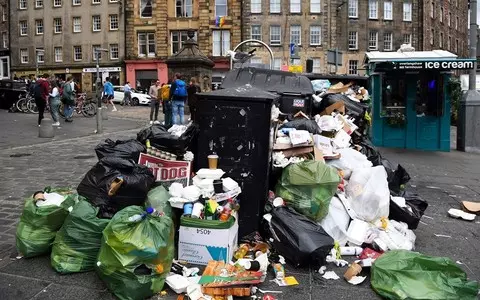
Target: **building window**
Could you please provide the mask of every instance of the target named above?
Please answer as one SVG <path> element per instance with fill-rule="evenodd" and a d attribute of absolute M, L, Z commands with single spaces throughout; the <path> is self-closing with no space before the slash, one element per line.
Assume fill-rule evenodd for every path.
<path fill-rule="evenodd" d="M 72 4 L 75 6 L 80 5 L 81 5 L 81 0 L 73 0 Z"/>
<path fill-rule="evenodd" d="M 28 33 L 28 22 L 24 20 L 19 22 L 19 26 L 20 36 L 26 36 Z"/>
<path fill-rule="evenodd" d="M 384 51 L 392 51 L 393 49 L 393 34 L 391 33 L 384 33 Z"/>
<path fill-rule="evenodd" d="M 450 50 L 451 50 L 451 38 L 449 35 L 447 42 L 447 49 Z"/>
<path fill-rule="evenodd" d="M 320 13 L 321 11 L 321 0 L 310 0 L 310 13 Z"/>
<path fill-rule="evenodd" d="M 349 0 L 348 5 L 348 14 L 349 18 L 358 18 L 358 0 Z"/>
<path fill-rule="evenodd" d="M 19 9 L 27 9 L 27 0 L 19 0 Z M 28 61 L 28 54 L 27 56 L 27 63 Z"/>
<path fill-rule="evenodd" d="M 62 5 L 62 0 L 54 0 L 54 2 L 53 6 L 56 7 L 61 7 Z"/>
<path fill-rule="evenodd" d="M 110 20 L 110 30 L 118 30 L 119 28 L 119 22 L 118 15 L 116 14 L 109 16 Z"/>
<path fill-rule="evenodd" d="M 74 58 L 74 61 L 81 61 L 82 59 L 82 46 L 74 46 L 73 48 L 74 56 L 73 54 Z"/>
<path fill-rule="evenodd" d="M 98 60 L 101 61 L 102 59 L 102 51 L 100 51 L 101 47 L 100 45 L 92 45 L 92 60 L 95 61 L 96 61 L 98 54 Z"/>
<path fill-rule="evenodd" d="M 218 17 L 227 16 L 227 0 L 215 0 L 215 16 Z"/>
<path fill-rule="evenodd" d="M 110 58 L 111 60 L 115 60 L 119 59 L 119 48 L 118 44 L 110 44 Z"/>
<path fill-rule="evenodd" d="M 411 46 L 412 42 L 412 34 L 404 34 L 403 37 L 403 43 L 406 44 L 410 44 Z"/>
<path fill-rule="evenodd" d="M 251 13 L 261 13 L 262 11 L 262 0 L 251 0 Z"/>
<path fill-rule="evenodd" d="M 450 28 L 451 26 L 451 21 L 452 15 L 450 12 L 448 15 L 447 23 Z"/>
<path fill-rule="evenodd" d="M 224 56 L 226 55 L 228 50 L 230 50 L 231 46 L 230 41 L 230 31 L 228 30 L 214 30 L 212 31 L 213 35 L 213 48 L 212 55 L 215 56 Z"/>
<path fill-rule="evenodd" d="M 440 22 L 444 22 L 443 21 L 444 10 L 442 6 L 440 9 L 440 18 L 439 16 Z"/>
<path fill-rule="evenodd" d="M 101 4 L 101 0 L 92 0 L 92 4 Z"/>
<path fill-rule="evenodd" d="M 281 45 L 281 27 L 278 25 L 273 25 L 271 26 L 270 27 L 270 45 L 278 46 Z"/>
<path fill-rule="evenodd" d="M 36 28 L 36 34 L 38 35 L 42 35 L 44 32 L 43 20 L 35 20 Z"/>
<path fill-rule="evenodd" d="M 292 59 L 292 61 L 291 65 L 297 66 L 301 65 L 301 59 L 300 59 L 296 58 L 298 59 Z"/>
<path fill-rule="evenodd" d="M 2 8 L 2 22 L 6 22 L 7 20 L 7 10 L 6 5 L 3 5 Z"/>
<path fill-rule="evenodd" d="M 27 64 L 29 61 L 28 49 L 20 49 L 20 53 L 21 63 L 23 64 Z"/>
<path fill-rule="evenodd" d="M 321 45 L 321 26 L 310 26 L 310 45 L 314 46 L 318 46 Z"/>
<path fill-rule="evenodd" d="M 35 8 L 42 8 L 43 6 L 43 0 L 35 0 Z"/>
<path fill-rule="evenodd" d="M 290 13 L 301 13 L 301 0 L 290 0 Z"/>
<path fill-rule="evenodd" d="M 378 32 L 374 31 L 370 31 L 369 34 L 369 50 L 378 50 Z"/>
<path fill-rule="evenodd" d="M 151 32 L 144 32 L 142 33 L 138 33 L 138 55 L 142 57 L 148 56 L 149 57 L 155 57 L 156 48 L 155 41 L 155 33 Z"/>
<path fill-rule="evenodd" d="M 390 1 L 385 1 L 384 4 L 384 20 L 393 20 L 392 6 L 392 2 Z"/>
<path fill-rule="evenodd" d="M 369 0 L 369 19 L 378 19 L 378 1 L 376 0 Z"/>
<path fill-rule="evenodd" d="M 171 34 L 171 48 L 172 54 L 176 54 L 183 47 L 183 43 L 188 40 L 188 38 L 187 31 L 172 31 Z M 193 39 L 196 40 L 196 36 L 197 34 L 196 31 Z"/>
<path fill-rule="evenodd" d="M 458 55 L 459 49 L 459 41 L 460 40 L 456 39 L 455 49 L 455 53 L 457 53 Z"/>
<path fill-rule="evenodd" d="M 36 55 L 38 64 L 39 63 L 44 63 L 44 50 L 40 48 L 35 48 L 39 50 L 37 51 L 36 49 Z"/>
<path fill-rule="evenodd" d="M 152 0 L 140 0 L 140 17 L 143 18 L 151 18 L 153 14 Z"/>
<path fill-rule="evenodd" d="M 55 47 L 54 50 L 54 58 L 55 62 L 62 62 L 63 60 L 63 51 L 62 47 Z"/>
<path fill-rule="evenodd" d="M 358 73 L 358 60 L 349 60 L 348 67 L 348 73 L 351 75 L 357 75 Z"/>
<path fill-rule="evenodd" d="M 292 43 L 295 45 L 301 45 L 301 26 L 299 25 L 291 25 L 290 28 L 290 43 Z"/>
<path fill-rule="evenodd" d="M 73 17 L 73 31 L 74 33 L 78 33 L 82 31 L 81 18 L 82 17 Z"/>
<path fill-rule="evenodd" d="M 456 17 L 455 28 L 457 31 L 458 29 L 459 21 L 459 17 Z"/>
<path fill-rule="evenodd" d="M 430 7 L 430 14 L 431 18 L 434 18 L 435 16 L 435 5 L 433 1 L 433 0 L 432 1 Z"/>
<path fill-rule="evenodd" d="M 2 35 L 2 48 L 6 49 L 7 47 L 8 49 L 8 37 L 6 32 L 3 32 Z"/>
<path fill-rule="evenodd" d="M 412 21 L 412 3 L 411 3 L 405 2 L 407 3 L 403 3 L 403 21 Z"/>
<path fill-rule="evenodd" d="M 176 17 L 179 18 L 191 18 L 193 15 L 193 9 L 192 0 L 176 0 Z"/>
<path fill-rule="evenodd" d="M 281 0 L 270 0 L 270 13 L 280 13 L 281 11 Z"/>
<path fill-rule="evenodd" d="M 434 37 L 435 33 L 434 29 L 431 29 L 430 42 L 431 45 L 434 45 Z"/>
<path fill-rule="evenodd" d="M 263 40 L 262 39 L 261 25 L 251 25 L 251 39 L 259 40 Z"/>
<path fill-rule="evenodd" d="M 276 70 L 281 70 L 282 58 L 274 58 L 273 63 L 273 69 Z"/>
<path fill-rule="evenodd" d="M 62 27 L 63 27 L 62 23 L 62 19 L 60 18 L 55 18 L 54 21 L 54 33 L 62 33 Z"/>
<path fill-rule="evenodd" d="M 354 31 L 350 31 L 348 37 L 348 49 L 351 50 L 357 50 L 358 48 L 358 32 Z"/>
<path fill-rule="evenodd" d="M 95 15 L 93 16 L 92 17 L 92 30 L 95 32 L 101 31 L 101 16 L 99 15 Z"/>
<path fill-rule="evenodd" d="M 439 47 L 442 48 L 443 48 L 443 36 L 444 38 L 443 32 L 440 32 Z"/>
<path fill-rule="evenodd" d="M 321 59 L 319 58 L 313 58 L 313 67 L 312 72 L 315 73 L 321 73 Z"/>

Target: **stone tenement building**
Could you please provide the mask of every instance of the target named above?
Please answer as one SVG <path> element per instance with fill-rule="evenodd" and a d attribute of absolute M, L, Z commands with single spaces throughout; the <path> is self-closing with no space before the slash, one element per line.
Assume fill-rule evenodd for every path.
<path fill-rule="evenodd" d="M 182 47 L 187 38 L 187 29 L 195 29 L 198 44 L 201 51 L 215 62 L 213 73 L 213 79 L 218 81 L 229 70 L 229 62 L 225 55 L 227 50 L 232 48 L 241 41 L 241 1 L 237 0 L 171 0 L 167 1 L 143 0 L 126 0 L 126 47 L 127 51 L 126 62 L 127 80 L 143 87 L 148 87 L 152 80 L 160 79 L 161 83 L 170 80 L 165 60 L 169 57 L 177 53 Z"/>
<path fill-rule="evenodd" d="M 103 79 L 108 76 L 112 79 L 113 84 L 119 84 L 124 80 L 122 70 L 124 55 L 124 11 L 122 1 L 116 0 L 10 0 L 10 30 L 11 72 L 18 77 L 34 77 L 37 73 L 36 68 L 38 64 L 38 74 L 48 73 L 51 75 L 65 78 L 71 74 L 80 85 L 83 91 L 92 91 L 96 78 L 95 48 L 105 50 L 100 52 L 100 64 Z"/>
<path fill-rule="evenodd" d="M 0 15 L 1 13 L 0 20 L 0 33 L 1 37 L 0 44 L 0 79 L 10 78 L 10 65 L 9 36 L 9 19 L 10 19 L 8 7 L 10 2 L 7 0 L 0 0 L 0 10 L 1 8 Z"/>

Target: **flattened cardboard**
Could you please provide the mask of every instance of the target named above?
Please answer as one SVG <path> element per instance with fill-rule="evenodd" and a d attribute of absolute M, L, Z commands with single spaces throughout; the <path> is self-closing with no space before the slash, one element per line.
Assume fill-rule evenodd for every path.
<path fill-rule="evenodd" d="M 464 210 L 468 212 L 473 214 L 480 215 L 480 202 L 476 202 L 462 201 L 462 203 Z"/>

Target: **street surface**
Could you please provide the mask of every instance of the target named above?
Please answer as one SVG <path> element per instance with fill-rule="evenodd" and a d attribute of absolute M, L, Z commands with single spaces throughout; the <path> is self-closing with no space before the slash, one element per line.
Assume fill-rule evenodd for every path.
<path fill-rule="evenodd" d="M 43 299 L 114 299 L 94 272 L 71 275 L 57 275 L 50 266 L 50 256 L 28 259 L 16 259 L 15 242 L 15 228 L 22 210 L 25 198 L 45 186 L 77 186 L 85 174 L 97 160 L 93 149 L 101 141 L 107 138 L 116 139 L 134 138 L 141 127 L 147 125 L 149 107 L 119 108 L 120 112 L 109 113 L 109 120 L 105 121 L 105 134 L 94 136 L 95 120 L 77 116 L 74 123 L 61 126 L 54 140 L 37 138 L 36 115 L 12 114 L 0 110 L 0 172 L 3 176 L 0 188 L 0 300 Z M 480 280 L 480 218 L 473 223 L 449 218 L 447 212 L 449 208 L 460 208 L 461 200 L 480 201 L 480 156 L 453 151 L 449 153 L 418 152 L 393 149 L 381 149 L 382 156 L 403 164 L 412 177 L 411 185 L 425 199 L 429 202 L 429 206 L 417 230 L 416 250 L 425 254 L 449 257 L 458 262 L 471 280 Z M 367 281 L 358 286 L 352 286 L 343 280 L 344 268 L 338 268 L 328 265 L 326 270 L 334 270 L 342 279 L 326 281 L 313 270 L 287 267 L 285 274 L 295 276 L 300 285 L 281 288 L 270 282 L 271 274 L 261 289 L 283 291 L 275 296 L 279 299 L 378 299 Z M 154 299 L 177 299 L 171 290 L 166 297 L 155 296 Z"/>

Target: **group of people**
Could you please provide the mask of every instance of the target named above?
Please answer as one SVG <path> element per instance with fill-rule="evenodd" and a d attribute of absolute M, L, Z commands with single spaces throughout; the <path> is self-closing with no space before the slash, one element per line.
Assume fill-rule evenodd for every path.
<path fill-rule="evenodd" d="M 158 115 L 160 104 L 162 104 L 163 112 L 165 115 L 165 126 L 169 127 L 175 124 L 181 125 L 185 123 L 184 110 L 186 103 L 189 106 L 191 115 L 191 120 L 195 122 L 197 107 L 197 93 L 202 92 L 194 77 L 191 78 L 189 85 L 181 79 L 181 75 L 177 73 L 172 81 L 160 84 L 158 80 L 152 83 L 148 93 L 151 98 L 150 124 L 161 124 L 158 120 Z"/>
<path fill-rule="evenodd" d="M 64 104 L 64 114 L 66 122 L 73 122 L 72 117 L 75 105 L 75 84 L 73 81 L 72 77 L 67 77 L 66 82 L 62 79 L 54 80 L 49 80 L 49 74 L 45 73 L 42 77 L 37 79 L 32 85 L 32 93 L 38 109 L 38 125 L 39 127 L 44 116 L 45 108 L 49 106 L 51 115 L 53 120 L 53 126 L 60 126 L 60 115 L 59 111 L 62 103 Z"/>

